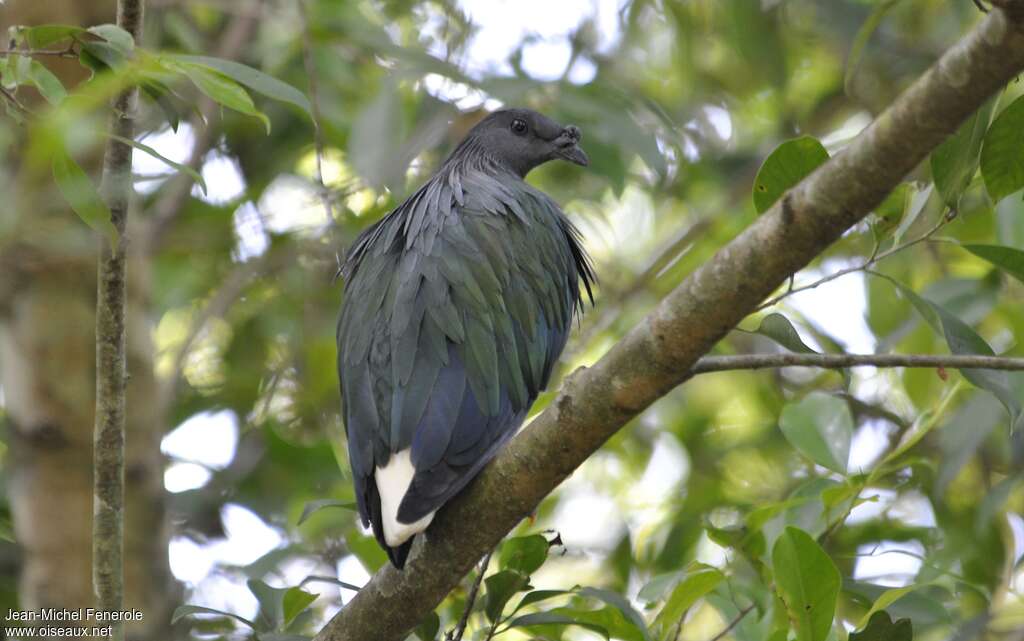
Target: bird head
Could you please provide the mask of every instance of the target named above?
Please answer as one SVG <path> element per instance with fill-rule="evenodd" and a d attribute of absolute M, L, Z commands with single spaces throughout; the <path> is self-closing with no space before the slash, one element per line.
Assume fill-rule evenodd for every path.
<path fill-rule="evenodd" d="M 562 126 L 544 115 L 527 109 L 504 109 L 489 114 L 470 131 L 460 149 L 476 149 L 521 176 L 525 176 L 532 169 L 550 160 L 562 159 L 585 167 L 590 160 L 579 146 L 582 131 L 574 125 Z"/>

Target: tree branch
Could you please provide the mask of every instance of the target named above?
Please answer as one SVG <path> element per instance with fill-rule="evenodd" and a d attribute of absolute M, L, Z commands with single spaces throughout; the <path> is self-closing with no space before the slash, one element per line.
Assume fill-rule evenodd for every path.
<path fill-rule="evenodd" d="M 131 169 L 132 147 L 120 140 L 133 138 L 137 90 L 133 87 L 122 91 L 114 100 L 110 121 L 111 136 L 105 150 L 101 189 L 111 212 L 111 220 L 118 233 L 115 247 L 105 238 L 101 239 L 98 272 L 96 330 L 96 410 L 93 451 L 93 493 L 92 574 L 97 610 L 110 612 L 123 610 L 124 576 L 124 522 L 125 434 L 126 342 L 125 321 L 126 299 L 126 224 L 132 188 Z M 136 43 L 141 41 L 143 22 L 144 0 L 117 0 L 117 25 L 132 35 Z M 112 625 L 111 639 L 124 640 L 124 623 L 116 620 Z"/>
<path fill-rule="evenodd" d="M 789 192 L 766 213 L 667 295 L 658 306 L 592 367 L 577 370 L 564 381 L 557 399 L 511 441 L 466 489 L 441 509 L 425 536 L 419 537 L 403 572 L 387 565 L 320 631 L 317 641 L 400 640 L 451 591 L 475 563 L 613 434 L 659 398 L 687 379 L 697 360 L 792 274 L 802 268 L 881 202 L 906 175 L 996 91 L 1024 69 L 1024 19 L 1012 20 L 1008 11 L 994 11 L 907 90 L 858 137 Z M 1013 15 L 1024 14 L 1024 0 L 1002 0 L 1014 9 Z"/>
<path fill-rule="evenodd" d="M 0 49 L 0 56 L 18 55 L 21 56 L 49 56 L 65 58 L 78 58 L 78 54 L 74 50 L 72 46 L 61 50 L 34 50 L 30 49 L 26 50 L 14 49 Z"/>
<path fill-rule="evenodd" d="M 1018 371 L 1024 370 L 1024 358 L 972 355 L 911 355 L 889 354 L 825 354 L 780 353 L 776 354 L 752 354 L 703 357 L 699 359 L 690 371 L 691 375 L 725 371 L 766 369 L 793 366 L 832 369 L 866 366 L 885 368 L 904 367 L 913 368 L 988 369 Z"/>

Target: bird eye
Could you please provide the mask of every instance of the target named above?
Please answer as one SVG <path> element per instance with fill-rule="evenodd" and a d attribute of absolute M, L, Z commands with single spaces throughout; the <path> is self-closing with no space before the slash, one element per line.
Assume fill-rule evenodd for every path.
<path fill-rule="evenodd" d="M 521 119 L 514 119 L 511 123 L 510 127 L 513 132 L 518 135 L 524 135 L 527 131 L 528 127 L 525 121 Z"/>

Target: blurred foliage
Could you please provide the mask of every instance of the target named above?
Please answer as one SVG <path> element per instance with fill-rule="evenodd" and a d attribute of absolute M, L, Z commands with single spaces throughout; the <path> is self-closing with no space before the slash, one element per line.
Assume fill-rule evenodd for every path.
<path fill-rule="evenodd" d="M 611 39 L 587 16 L 563 38 L 571 52 L 563 74 L 548 81 L 532 78 L 524 59 L 538 38 L 528 33 L 508 54 L 507 67 L 483 69 L 468 55 L 476 33 L 471 4 L 440 0 L 308 0 L 308 25 L 296 2 L 151 0 L 143 48 L 110 28 L 37 27 L 15 33 L 15 48 L 65 51 L 96 74 L 87 83 L 65 88 L 47 69 L 51 56 L 0 54 L 8 118 L 0 120 L 0 154 L 9 155 L 27 130 L 29 163 L 53 164 L 57 187 L 86 222 L 102 228 L 103 212 L 78 163 L 103 144 L 96 115 L 109 96 L 128 81 L 144 87 L 137 154 L 168 152 L 146 148 L 169 129 L 215 128 L 207 165 L 227 159 L 243 176 L 240 193 L 213 199 L 196 189 L 175 205 L 172 223 L 150 244 L 150 317 L 172 426 L 204 411 L 231 410 L 242 431 L 233 460 L 200 487 L 172 495 L 175 536 L 204 546 L 225 536 L 222 514 L 226 504 L 245 506 L 282 535 L 285 544 L 245 567 L 222 565 L 194 583 L 179 616 L 197 614 L 223 578 L 248 587 L 260 605 L 257 618 L 190 617 L 196 637 L 221 638 L 251 627 L 261 639 L 300 638 L 315 631 L 343 602 L 336 571 L 356 561 L 372 573 L 386 558 L 349 510 L 353 498 L 339 413 L 333 334 L 342 285 L 333 281 L 337 253 L 416 188 L 492 102 L 532 107 L 582 128 L 591 168 L 545 165 L 529 179 L 557 198 L 583 229 L 602 281 L 599 299 L 571 338 L 561 371 L 594 361 L 676 285 L 804 175 L 845 144 L 981 15 L 969 0 L 632 0 L 619 3 Z M 785 641 L 946 639 L 960 630 L 992 639 L 1016 638 L 1024 624 L 1024 473 L 1023 376 L 979 371 L 875 370 L 836 372 L 784 370 L 703 375 L 674 391 L 613 438 L 494 553 L 465 638 L 585 638 Z M 871 266 L 822 285 L 855 302 L 862 289 L 867 340 L 881 353 L 1020 353 L 1024 329 L 1024 99 L 1013 83 L 936 152 L 880 208 L 795 279 L 801 287 L 846 267 Z M 837 318 L 792 296 L 751 318 L 716 347 L 720 354 L 783 350 L 843 352 L 850 338 L 820 319 Z M 419 639 L 442 639 L 466 608 L 470 576 L 415 633 Z M 151 225 L 172 197 L 173 180 L 139 174 L 138 223 Z M 209 57 L 225 32 L 251 12 L 259 18 L 254 32 L 232 57 L 244 65 Z M 32 234 L 0 216 L 0 251 Z M 194 116 L 202 94 L 223 105 L 206 124 Z M 0 192 L 19 198 L 14 174 L 0 167 Z M 318 164 L 310 115 L 318 112 L 324 149 Z M 10 550 L 7 509 L 0 505 L 0 550 Z M 0 604 L 14 608 L 13 583 L 4 578 Z"/>

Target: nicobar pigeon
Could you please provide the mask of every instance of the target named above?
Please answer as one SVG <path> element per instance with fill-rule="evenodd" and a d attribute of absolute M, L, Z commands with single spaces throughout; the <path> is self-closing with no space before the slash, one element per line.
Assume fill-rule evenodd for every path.
<path fill-rule="evenodd" d="M 337 332 L 339 375 L 348 448 L 360 516 L 399 570 L 404 566 L 414 535 L 425 530 L 440 507 L 467 484 L 518 429 L 539 392 L 544 389 L 569 334 L 574 315 L 582 312 L 581 280 L 592 303 L 593 272 L 579 234 L 552 198 L 523 181 L 529 170 L 556 158 L 585 166 L 589 160 L 579 146 L 581 131 L 526 109 L 505 109 L 489 114 L 469 132 L 431 179 L 388 215 L 362 233 L 353 244 L 340 270 L 347 284 Z"/>

